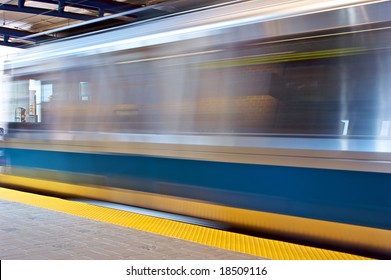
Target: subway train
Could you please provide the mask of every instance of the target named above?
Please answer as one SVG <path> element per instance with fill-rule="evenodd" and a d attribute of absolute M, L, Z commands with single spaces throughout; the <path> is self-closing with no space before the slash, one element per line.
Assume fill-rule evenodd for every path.
<path fill-rule="evenodd" d="M 2 119 L 6 124 L 4 138 L 0 144 L 4 161 L 0 184 L 72 197 L 83 197 L 181 214 L 223 223 L 234 228 L 273 237 L 282 236 L 369 255 L 390 258 L 391 252 L 391 1 L 312 1 L 254 0 L 233 2 L 201 8 L 64 39 L 34 47 L 12 57 L 4 63 L 3 82 L 5 86 Z"/>

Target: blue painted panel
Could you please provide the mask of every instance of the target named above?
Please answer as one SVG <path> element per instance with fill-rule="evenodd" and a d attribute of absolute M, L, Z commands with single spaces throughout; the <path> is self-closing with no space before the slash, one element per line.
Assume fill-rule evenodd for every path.
<path fill-rule="evenodd" d="M 390 190 L 391 174 L 307 168 L 272 166 L 249 164 L 227 163 L 152 157 L 146 156 L 106 154 L 92 154 L 12 149 L 8 149 L 6 153 L 13 166 L 99 175 L 104 176 L 109 186 L 152 192 L 204 200 L 230 206 L 311 218 L 391 229 L 391 201 Z"/>

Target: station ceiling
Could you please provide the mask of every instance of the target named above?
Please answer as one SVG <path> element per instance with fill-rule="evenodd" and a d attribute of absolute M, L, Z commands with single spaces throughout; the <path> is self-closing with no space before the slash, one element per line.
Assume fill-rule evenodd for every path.
<path fill-rule="evenodd" d="M 175 13 L 224 2 L 217 0 L 32 0 L 0 0 L 0 19 L 2 24 L 0 26 L 0 45 L 22 48 L 26 48 L 61 38 L 82 34 L 111 27 L 162 16 L 169 16 Z"/>

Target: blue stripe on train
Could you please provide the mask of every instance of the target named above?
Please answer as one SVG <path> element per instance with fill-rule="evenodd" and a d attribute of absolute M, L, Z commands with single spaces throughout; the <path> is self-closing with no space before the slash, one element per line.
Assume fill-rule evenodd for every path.
<path fill-rule="evenodd" d="M 111 186 L 211 201 L 216 203 L 230 206 L 303 217 L 391 229 L 391 198 L 390 194 L 391 174 L 291 167 L 215 162 L 132 155 L 75 153 L 17 149 L 6 149 L 6 155 L 10 160 L 11 166 L 44 169 L 56 171 L 99 175 L 104 177 L 106 185 Z"/>

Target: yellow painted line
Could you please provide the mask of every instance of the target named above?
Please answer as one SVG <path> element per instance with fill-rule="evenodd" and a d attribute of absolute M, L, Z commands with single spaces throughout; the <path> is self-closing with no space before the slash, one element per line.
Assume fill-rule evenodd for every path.
<path fill-rule="evenodd" d="M 301 52 L 285 54 L 259 55 L 258 56 L 244 57 L 215 61 L 205 62 L 201 64 L 201 69 L 213 69 L 244 66 L 266 64 L 283 62 L 296 61 L 327 58 L 356 55 L 364 53 L 365 49 L 357 47 L 358 48 L 343 48 L 337 49 L 325 50 L 306 52 Z"/>
<path fill-rule="evenodd" d="M 192 225 L 184 223 L 152 217 L 134 213 L 92 205 L 80 202 L 67 201 L 63 199 L 28 193 L 4 188 L 0 188 L 0 199 L 16 202 L 47 209 L 94 220 L 130 228 L 198 243 L 209 246 L 277 260 L 353 260 L 368 259 L 360 256 L 328 250 L 321 249 L 284 242 L 255 237 Z"/>

